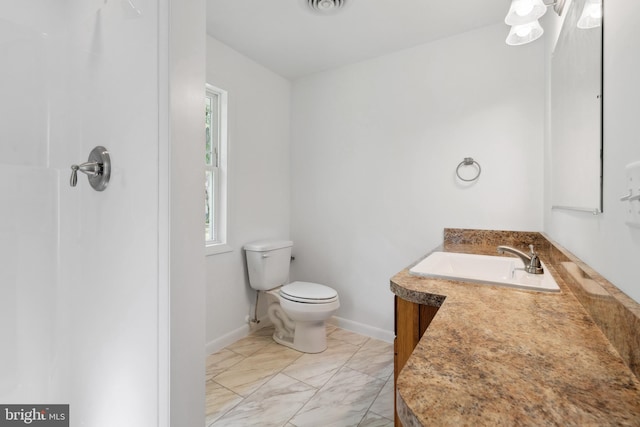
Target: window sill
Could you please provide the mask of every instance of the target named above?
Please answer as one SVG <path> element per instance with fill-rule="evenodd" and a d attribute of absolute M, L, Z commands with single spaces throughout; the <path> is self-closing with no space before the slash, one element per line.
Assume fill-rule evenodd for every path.
<path fill-rule="evenodd" d="M 216 244 L 206 245 L 205 250 L 205 255 L 207 256 L 220 254 L 229 252 L 234 251 L 232 247 L 225 243 L 219 243 L 221 244 Z"/>

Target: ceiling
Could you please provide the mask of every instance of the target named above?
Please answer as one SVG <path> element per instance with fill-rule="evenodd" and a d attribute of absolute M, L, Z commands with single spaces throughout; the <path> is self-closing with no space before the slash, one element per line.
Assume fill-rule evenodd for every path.
<path fill-rule="evenodd" d="M 306 5 L 307 0 L 207 0 L 207 33 L 232 48 L 286 78 L 293 79 L 324 70 L 371 58 L 486 26 L 502 22 L 509 6 L 509 0 L 346 0 L 346 5 L 339 13 L 332 15 L 319 15 L 310 11 Z M 505 25 L 505 38 L 509 29 Z"/>

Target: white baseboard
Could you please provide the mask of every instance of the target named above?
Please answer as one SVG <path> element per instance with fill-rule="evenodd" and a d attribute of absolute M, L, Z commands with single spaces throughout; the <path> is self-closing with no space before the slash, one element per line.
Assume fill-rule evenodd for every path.
<path fill-rule="evenodd" d="M 366 336 L 384 341 L 389 343 L 393 343 L 395 336 L 394 332 L 385 330 L 354 321 L 334 316 L 327 320 L 328 323 L 347 330 L 361 334 Z"/>
<path fill-rule="evenodd" d="M 210 355 L 243 338 L 247 336 L 250 332 L 249 325 L 243 325 L 243 326 L 228 333 L 211 341 L 206 344 L 205 349 L 206 355 Z"/>
<path fill-rule="evenodd" d="M 271 325 L 270 321 L 266 315 L 263 319 L 262 317 L 257 324 L 250 325 L 246 324 L 230 332 L 207 343 L 205 347 L 206 355 L 210 355 L 247 336 L 251 333 L 264 327 Z"/>
<path fill-rule="evenodd" d="M 230 332 L 207 343 L 205 347 L 206 355 L 210 355 L 247 336 L 252 332 L 272 324 L 266 315 L 257 324 L 250 326 L 246 324 Z M 392 344 L 395 337 L 393 331 L 389 331 L 374 327 L 361 323 L 334 316 L 327 320 L 328 323 L 344 329 L 387 342 Z"/>

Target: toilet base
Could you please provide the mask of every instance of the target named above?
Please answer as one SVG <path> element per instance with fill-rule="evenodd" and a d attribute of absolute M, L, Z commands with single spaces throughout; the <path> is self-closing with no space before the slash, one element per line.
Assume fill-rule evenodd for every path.
<path fill-rule="evenodd" d="M 325 321 L 302 322 L 298 321 L 295 327 L 294 336 L 292 341 L 278 332 L 278 329 L 273 335 L 273 339 L 278 343 L 286 346 L 298 351 L 306 353 L 320 353 L 327 349 L 326 330 Z"/>
<path fill-rule="evenodd" d="M 325 321 L 339 308 L 339 301 L 336 300 L 325 304 L 302 304 L 290 301 L 280 297 L 278 288 L 266 292 L 269 303 L 268 312 L 269 318 L 276 328 L 273 338 L 277 343 L 305 353 L 321 353 L 327 348 L 326 329 Z"/>

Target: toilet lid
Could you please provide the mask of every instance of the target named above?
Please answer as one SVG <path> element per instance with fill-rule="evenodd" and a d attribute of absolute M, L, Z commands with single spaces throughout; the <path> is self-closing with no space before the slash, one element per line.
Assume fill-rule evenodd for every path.
<path fill-rule="evenodd" d="M 293 283 L 285 285 L 280 289 L 280 296 L 291 301 L 307 303 L 326 303 L 335 301 L 338 297 L 337 291 L 327 286 L 315 283 L 307 282 L 293 282 Z"/>

